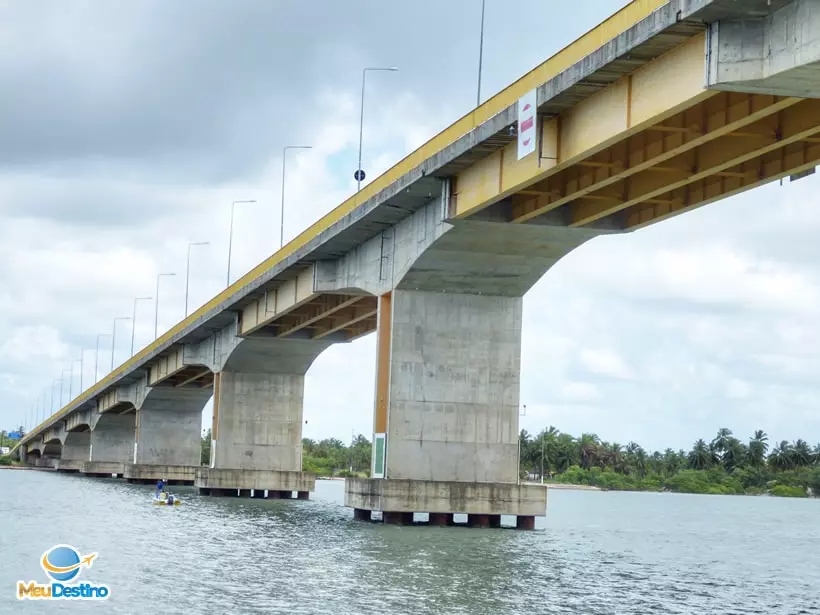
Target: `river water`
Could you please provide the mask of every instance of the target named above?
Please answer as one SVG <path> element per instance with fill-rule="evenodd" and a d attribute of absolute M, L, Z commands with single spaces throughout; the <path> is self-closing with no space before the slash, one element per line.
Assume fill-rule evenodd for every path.
<path fill-rule="evenodd" d="M 387 526 L 352 521 L 352 511 L 343 507 L 343 481 L 319 481 L 311 502 L 198 497 L 191 488 L 174 488 L 185 500 L 181 507 L 151 506 L 153 487 L 46 472 L 0 470 L 0 613 L 319 613 L 542 614 L 685 613 L 820 613 L 820 500 L 550 490 L 547 517 L 537 519 L 536 531 Z M 17 602 L 16 580 L 47 582 L 39 563 L 42 553 L 59 542 L 75 546 L 81 553 L 98 552 L 92 568 L 81 572 L 81 580 L 111 587 L 110 599 L 100 602 Z"/>

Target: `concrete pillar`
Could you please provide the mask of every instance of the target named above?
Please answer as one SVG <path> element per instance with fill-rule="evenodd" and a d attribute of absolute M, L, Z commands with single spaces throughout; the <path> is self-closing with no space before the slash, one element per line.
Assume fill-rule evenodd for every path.
<path fill-rule="evenodd" d="M 212 393 L 210 389 L 193 388 L 179 388 L 161 385 L 150 389 L 137 411 L 133 464 L 199 467 L 201 464 L 201 432 L 202 412 Z"/>
<path fill-rule="evenodd" d="M 84 461 L 89 460 L 91 443 L 91 430 L 84 431 L 71 431 L 66 434 L 65 440 L 63 447 L 61 460 L 73 460 Z"/>
<path fill-rule="evenodd" d="M 546 488 L 518 484 L 518 432 L 522 298 L 516 297 L 462 294 L 398 289 L 380 298 L 377 349 L 377 372 L 372 479 L 346 479 L 345 504 L 354 508 L 397 512 L 464 513 L 479 515 L 522 514 L 546 515 Z"/>
<path fill-rule="evenodd" d="M 297 374 L 241 373 L 223 372 L 217 375 L 219 381 L 214 404 L 218 407 L 216 437 L 212 454 L 213 467 L 231 469 L 301 471 L 301 433 L 304 375 Z"/>
<path fill-rule="evenodd" d="M 131 462 L 133 456 L 135 436 L 135 414 L 131 412 L 126 414 L 116 414 L 108 412 L 100 415 L 91 431 L 89 461 L 127 463 Z"/>
<path fill-rule="evenodd" d="M 207 487 L 231 487 L 286 492 L 307 492 L 315 490 L 315 476 L 302 471 L 302 410 L 305 373 L 314 360 L 332 342 L 303 339 L 254 338 L 243 338 L 219 371 L 215 373 L 211 457 L 210 467 L 197 470 L 196 485 Z"/>

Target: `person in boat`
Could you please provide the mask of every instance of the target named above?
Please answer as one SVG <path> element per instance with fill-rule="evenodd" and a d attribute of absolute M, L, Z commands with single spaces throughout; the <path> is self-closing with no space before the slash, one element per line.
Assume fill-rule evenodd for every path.
<path fill-rule="evenodd" d="M 155 496 L 158 500 L 159 499 L 165 490 L 166 485 L 167 483 L 165 479 L 161 479 L 157 481 L 156 488 L 156 492 Z"/>

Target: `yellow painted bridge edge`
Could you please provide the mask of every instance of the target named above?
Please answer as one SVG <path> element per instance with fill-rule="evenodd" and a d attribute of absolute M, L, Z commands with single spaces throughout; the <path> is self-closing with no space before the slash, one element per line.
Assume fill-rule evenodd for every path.
<path fill-rule="evenodd" d="M 201 307 L 84 392 L 80 396 L 99 393 L 165 343 L 251 282 L 302 247 L 363 203 L 416 167 L 454 142 L 459 138 L 513 104 L 524 94 L 553 78 L 666 4 L 669 0 L 634 0 L 594 28 L 442 131 L 309 227 L 298 236 Z M 54 420 L 73 407 L 76 398 L 31 431 L 36 432 L 47 422 Z"/>

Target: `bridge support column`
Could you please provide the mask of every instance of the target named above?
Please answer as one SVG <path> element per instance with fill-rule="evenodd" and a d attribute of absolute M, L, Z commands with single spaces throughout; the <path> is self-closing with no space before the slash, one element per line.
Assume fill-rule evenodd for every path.
<path fill-rule="evenodd" d="M 456 512 L 474 516 L 478 525 L 496 526 L 497 515 L 538 516 L 546 515 L 546 487 L 518 484 L 518 431 L 522 298 L 419 291 L 396 290 L 380 298 L 378 322 L 378 357 L 372 479 L 346 479 L 345 505 L 360 510 L 382 510 L 385 519 L 407 519 L 406 513 L 434 513 L 437 522 Z"/>
<path fill-rule="evenodd" d="M 136 413 L 133 453 L 133 463 L 126 466 L 124 476 L 131 483 L 152 483 L 165 478 L 171 484 L 182 484 L 193 485 L 196 471 L 201 465 L 201 434 L 202 411 L 211 395 L 211 388 L 181 388 L 160 385 L 150 389 Z"/>
<path fill-rule="evenodd" d="M 61 457 L 56 465 L 56 469 L 61 472 L 79 472 L 82 468 L 82 464 L 89 459 L 91 438 L 91 432 L 87 430 L 85 431 L 71 431 L 66 434 Z"/>
<path fill-rule="evenodd" d="M 124 414 L 116 414 L 112 412 L 107 412 L 99 415 L 91 430 L 88 462 L 84 462 L 81 467 L 81 472 L 89 476 L 108 477 L 115 475 L 122 478 L 125 465 L 130 462 L 133 456 L 135 431 L 135 414 L 131 412 Z"/>
<path fill-rule="evenodd" d="M 265 490 L 269 493 L 299 492 L 299 499 L 307 499 L 315 487 L 315 474 L 302 472 L 302 408 L 304 388 L 304 373 L 315 358 L 329 344 L 300 340 L 247 339 L 235 358 L 229 360 L 224 370 L 215 374 L 211 458 L 210 467 L 197 469 L 195 484 L 203 494 L 216 489 Z"/>

